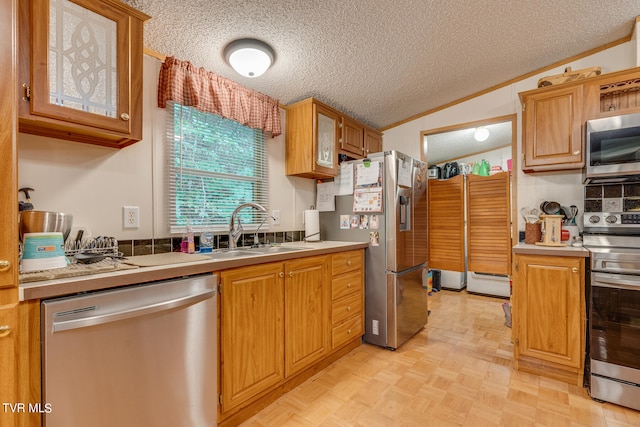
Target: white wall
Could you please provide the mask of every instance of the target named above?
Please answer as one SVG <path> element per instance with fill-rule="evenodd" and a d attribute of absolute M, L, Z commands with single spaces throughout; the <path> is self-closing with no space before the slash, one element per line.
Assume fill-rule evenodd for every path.
<path fill-rule="evenodd" d="M 24 134 L 18 134 L 18 177 L 19 187 L 30 187 L 36 190 L 30 195 L 35 209 L 68 212 L 74 215 L 74 228 L 80 226 L 89 228 L 93 236 L 110 235 L 122 240 L 169 237 L 164 166 L 165 110 L 157 108 L 157 82 L 161 61 L 145 55 L 144 62 L 144 117 L 143 140 L 120 150 Z M 302 211 L 315 203 L 315 181 L 308 179 L 284 176 L 285 147 L 283 135 L 267 141 L 269 164 L 269 208 L 281 210 L 281 224 L 277 226 L 271 225 L 270 231 L 303 230 Z M 122 209 L 124 205 L 140 206 L 140 229 L 122 229 Z M 281 111 L 284 130 L 285 112 Z"/>
<path fill-rule="evenodd" d="M 469 100 L 465 102 L 403 124 L 385 131 L 383 137 L 383 149 L 388 150 L 395 149 L 420 159 L 421 150 L 421 132 L 438 128 L 517 113 L 517 152 L 513 156 L 513 169 L 517 174 L 517 211 L 524 206 L 537 207 L 543 200 L 554 200 L 564 206 L 575 205 L 580 209 L 578 223 L 582 222 L 583 202 L 583 188 L 581 171 L 553 172 L 526 174 L 521 172 L 522 111 L 518 93 L 536 88 L 538 80 L 542 77 L 562 73 L 567 66 L 575 70 L 598 66 L 602 68 L 602 74 L 637 66 L 637 41 L 635 37 L 631 41 L 531 77 Z M 524 221 L 518 214 L 519 229 L 524 229 Z"/>

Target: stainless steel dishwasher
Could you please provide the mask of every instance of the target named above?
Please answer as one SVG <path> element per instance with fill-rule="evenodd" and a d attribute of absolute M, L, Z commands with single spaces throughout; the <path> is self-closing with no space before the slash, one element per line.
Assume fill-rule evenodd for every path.
<path fill-rule="evenodd" d="M 194 426 L 215 426 L 217 417 L 216 300 L 216 275 L 204 275 L 139 285 L 43 301 L 41 305 L 42 317 L 42 388 L 43 406 L 49 409 L 42 417 L 45 427 L 79 427 L 148 426 L 157 427 Z"/>

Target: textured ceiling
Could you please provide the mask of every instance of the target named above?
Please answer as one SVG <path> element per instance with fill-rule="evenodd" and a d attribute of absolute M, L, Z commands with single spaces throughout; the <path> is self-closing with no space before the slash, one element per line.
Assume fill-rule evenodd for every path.
<path fill-rule="evenodd" d="M 145 46 L 162 54 L 191 62 L 277 99 L 284 105 L 312 96 L 373 127 L 383 128 L 450 102 L 630 35 L 636 18 L 640 13 L 639 0 L 533 0 L 322 0 L 123 0 L 152 17 L 145 25 Z M 251 79 L 238 76 L 223 60 L 223 49 L 230 41 L 247 37 L 261 39 L 271 45 L 277 54 L 275 64 L 262 77 Z"/>

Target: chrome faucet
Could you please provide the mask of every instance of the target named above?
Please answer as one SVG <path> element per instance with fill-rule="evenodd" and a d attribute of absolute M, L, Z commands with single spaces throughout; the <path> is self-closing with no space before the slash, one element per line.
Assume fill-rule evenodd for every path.
<path fill-rule="evenodd" d="M 242 227 L 240 219 L 241 218 L 237 216 L 239 211 L 246 207 L 251 207 L 262 212 L 267 212 L 266 208 L 258 203 L 248 202 L 240 205 L 234 210 L 231 216 L 230 222 L 229 241 L 229 249 L 237 249 L 237 243 L 242 233 Z M 236 225 L 236 216 L 237 218 L 237 228 Z"/>

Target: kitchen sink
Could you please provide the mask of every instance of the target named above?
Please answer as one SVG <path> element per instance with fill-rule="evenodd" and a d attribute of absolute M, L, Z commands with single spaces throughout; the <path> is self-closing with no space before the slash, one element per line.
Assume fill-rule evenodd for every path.
<path fill-rule="evenodd" d="M 263 247 L 259 247 L 243 249 L 244 250 L 249 251 L 254 253 L 265 254 L 279 253 L 297 251 L 306 249 L 304 248 L 288 246 L 265 246 Z"/>
<path fill-rule="evenodd" d="M 223 250 L 219 251 L 215 251 L 207 255 L 211 256 L 211 258 L 216 259 L 225 259 L 241 257 L 247 257 L 257 255 L 253 252 L 248 250 Z"/>
<path fill-rule="evenodd" d="M 302 250 L 305 248 L 286 246 L 266 246 L 262 247 L 244 247 L 240 249 L 215 251 L 209 254 L 213 259 L 226 259 L 242 257 L 246 257 L 269 254 L 274 254 Z"/>

